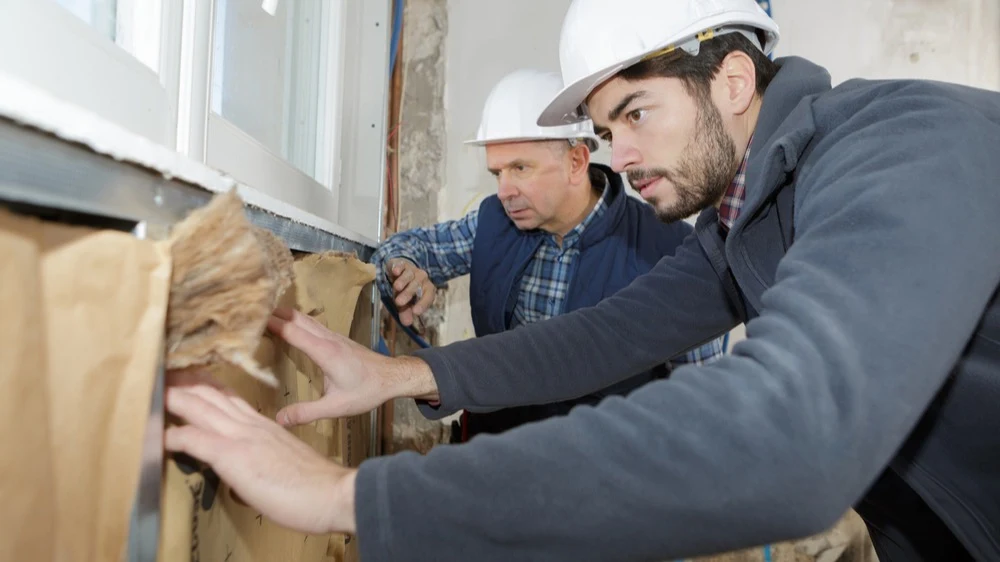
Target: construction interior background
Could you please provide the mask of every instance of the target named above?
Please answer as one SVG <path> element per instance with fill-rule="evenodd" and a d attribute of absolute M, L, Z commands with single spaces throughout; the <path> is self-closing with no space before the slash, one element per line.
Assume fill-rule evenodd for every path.
<path fill-rule="evenodd" d="M 476 132 L 484 99 L 501 76 L 522 67 L 558 70 L 558 30 L 571 0 L 271 0 L 0 0 L 0 280 L 0 302 L 13 313 L 0 332 L 6 342 L 0 377 L 5 387 L 3 445 L 51 443 L 32 465 L 3 456 L 4 483 L 0 560 L 279 560 L 350 560 L 357 556 L 348 536 L 300 536 L 267 526 L 202 467 L 179 458 L 165 461 L 157 440 L 162 437 L 163 335 L 148 322 L 166 317 L 165 243 L 177 224 L 216 195 L 236 188 L 246 205 L 248 223 L 272 232 L 293 253 L 296 282 L 283 298 L 303 309 L 323 310 L 323 322 L 369 347 L 403 355 L 418 346 L 380 307 L 367 261 L 379 242 L 395 232 L 460 217 L 496 190 L 481 149 L 462 144 Z M 1000 91 L 1000 3 L 992 0 L 775 0 L 762 3 L 783 29 L 776 55 L 799 54 L 829 68 L 835 83 L 851 78 L 930 77 Z M 425 451 L 450 439 L 450 424 L 423 419 L 411 401 L 398 400 L 369 415 L 322 425 L 299 436 L 331 457 L 354 466 L 368 456 L 406 450 Z M 718 556 L 712 560 L 874 561 L 861 521 L 849 514 L 834 530 L 818 537 Z M 279 378 L 279 395 L 236 371 L 222 374 L 271 413 L 284 403 L 322 391 L 308 364 L 268 343 L 256 359 Z M 473 337 L 467 278 L 450 283 L 414 329 L 431 346 Z M 106 356 L 125 353 L 130 358 L 120 380 L 138 376 L 141 382 L 120 395 L 74 378 L 81 369 L 91 378 Z M 90 326 L 67 319 L 49 300 L 53 294 L 76 300 L 93 313 L 121 319 L 120 330 L 94 335 Z M 25 373 L 45 373 L 47 395 L 24 401 Z M 96 421 L 100 410 L 81 408 L 75 395 L 108 391 L 98 402 L 116 415 Z M 68 447 L 69 428 L 87 427 L 94 447 Z M 138 428 L 119 449 L 113 429 L 126 419 Z M 108 515 L 105 498 L 132 506 L 130 517 Z M 91 282 L 89 293 L 56 278 L 61 271 Z M 66 359 L 77 348 L 89 348 L 92 366 Z M 101 514 L 76 529 L 66 512 Z M 44 493 L 26 486 L 18 478 L 48 478 Z M 32 310 L 46 310 L 44 322 L 31 325 Z M 332 275 L 346 283 L 333 288 L 319 280 Z M 50 420 L 23 432 L 24 419 Z M 87 273 L 113 262 L 105 278 Z M 130 279 L 130 294 L 116 290 L 121 279 Z M 607 163 L 609 150 L 602 147 L 594 159 Z M 100 347 L 116 337 L 130 345 Z M 145 346 L 128 339 L 145 333 Z"/>

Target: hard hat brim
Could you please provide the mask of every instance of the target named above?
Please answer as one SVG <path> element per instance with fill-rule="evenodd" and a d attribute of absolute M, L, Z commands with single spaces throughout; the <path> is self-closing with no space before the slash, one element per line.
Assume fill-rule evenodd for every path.
<path fill-rule="evenodd" d="M 583 78 L 563 88 L 541 113 L 536 124 L 543 127 L 572 124 L 591 118 L 577 111 L 592 91 L 626 67 L 634 62 L 630 60 L 622 64 L 617 64 Z"/>
<path fill-rule="evenodd" d="M 593 117 L 578 110 L 591 93 L 602 84 L 612 78 L 622 70 L 631 66 L 650 54 L 670 44 L 675 44 L 687 37 L 693 37 L 699 30 L 712 29 L 721 26 L 733 27 L 742 26 L 753 28 L 766 34 L 767 40 L 764 45 L 759 45 L 765 55 L 769 55 L 777 44 L 779 33 L 778 25 L 759 8 L 753 11 L 731 11 L 717 14 L 710 18 L 703 19 L 674 37 L 669 37 L 658 43 L 650 46 L 642 52 L 592 73 L 565 86 L 541 113 L 536 124 L 543 127 L 573 124 Z"/>
<path fill-rule="evenodd" d="M 559 138 L 545 138 L 521 136 L 512 136 L 510 137 L 501 137 L 485 139 L 472 139 L 464 141 L 464 145 L 477 146 L 486 146 L 490 144 L 510 143 L 519 142 L 534 142 L 539 141 L 566 140 Z"/>
<path fill-rule="evenodd" d="M 586 141 L 591 148 L 592 152 L 596 150 L 595 146 L 597 146 L 598 140 L 595 136 L 587 135 L 581 135 L 577 137 L 510 137 L 494 138 L 482 140 L 478 139 L 472 139 L 464 141 L 463 144 L 470 146 L 486 146 L 492 144 L 523 142 L 567 141 L 575 139 Z"/>

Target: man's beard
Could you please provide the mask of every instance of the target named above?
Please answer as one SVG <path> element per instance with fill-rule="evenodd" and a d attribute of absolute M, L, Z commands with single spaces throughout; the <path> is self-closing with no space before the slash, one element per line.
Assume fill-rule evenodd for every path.
<path fill-rule="evenodd" d="M 695 136 L 685 148 L 677 165 L 674 169 L 658 168 L 634 168 L 627 171 L 628 180 L 633 184 L 639 181 L 662 177 L 672 186 L 676 194 L 676 201 L 668 206 L 655 196 L 648 199 L 661 221 L 670 223 L 685 218 L 717 203 L 724 195 L 738 170 L 735 144 L 725 130 L 720 112 L 706 95 L 698 95 L 698 111 Z"/>

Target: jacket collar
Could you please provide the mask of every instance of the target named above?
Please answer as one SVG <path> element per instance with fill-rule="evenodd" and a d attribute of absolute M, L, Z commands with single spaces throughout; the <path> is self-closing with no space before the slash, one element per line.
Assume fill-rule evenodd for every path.
<path fill-rule="evenodd" d="M 732 230 L 738 231 L 753 214 L 775 191 L 783 183 L 778 180 L 795 170 L 803 153 L 817 130 L 812 111 L 812 100 L 831 89 L 831 78 L 826 69 L 799 57 L 787 57 L 776 60 L 780 70 L 765 91 L 747 167 L 746 188 L 746 199 L 743 209 Z"/>
<path fill-rule="evenodd" d="M 610 167 L 601 164 L 591 163 L 588 168 L 593 182 L 594 176 L 602 177 L 606 186 L 603 196 L 605 207 L 604 213 L 598 216 L 594 216 L 581 234 L 578 244 L 580 251 L 599 242 L 614 232 L 624 218 L 627 195 L 620 175 L 612 171 Z M 540 244 L 546 236 L 553 236 L 549 233 L 541 230 L 522 231 L 522 232 L 536 238 Z"/>
<path fill-rule="evenodd" d="M 601 164 L 591 163 L 590 168 L 591 175 L 600 174 L 605 178 L 607 186 L 604 193 L 605 211 L 601 216 L 597 216 L 587 227 L 582 234 L 579 243 L 581 250 L 593 245 L 604 239 L 616 229 L 624 217 L 627 194 L 620 175 L 612 171 L 610 167 Z"/>

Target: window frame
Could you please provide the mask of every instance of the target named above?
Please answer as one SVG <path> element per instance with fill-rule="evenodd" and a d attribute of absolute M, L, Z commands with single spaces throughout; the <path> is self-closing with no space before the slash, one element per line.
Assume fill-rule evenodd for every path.
<path fill-rule="evenodd" d="M 154 26 L 159 32 L 141 39 L 135 36 L 129 39 L 130 45 L 138 49 L 142 60 L 109 40 L 97 30 L 52 0 L 0 0 L 0 60 L 0 69 L 149 139 L 171 147 L 175 144 L 176 102 L 171 92 L 176 84 L 178 70 L 170 56 L 168 39 L 172 30 L 165 28 L 177 7 L 177 0 L 157 0 L 143 5 L 143 0 L 119 0 L 118 17 L 124 13 L 131 21 Z M 159 15 L 150 10 L 153 3 L 159 5 Z"/>
<path fill-rule="evenodd" d="M 204 138 L 193 143 L 203 147 L 202 154 L 190 154 L 213 168 L 220 170 L 241 182 L 254 186 L 263 193 L 333 222 L 340 222 L 339 178 L 339 144 L 336 132 L 340 120 L 339 93 L 341 89 L 342 63 L 344 58 L 342 6 L 346 0 L 328 0 L 322 15 L 325 25 L 332 25 L 321 47 L 321 77 L 317 78 L 320 100 L 316 131 L 315 179 L 273 152 L 233 123 L 211 110 L 213 59 L 216 37 L 217 0 L 208 0 L 212 7 L 208 12 L 200 11 L 197 17 L 210 19 L 196 23 L 199 32 L 209 34 L 203 41 L 207 48 L 193 53 L 192 63 L 197 68 L 206 70 L 203 83 L 196 86 L 197 90 L 205 92 L 207 105 L 205 112 Z M 305 100 L 295 100 L 299 105 Z"/>
<path fill-rule="evenodd" d="M 226 121 L 210 112 L 211 59 L 214 0 L 117 0 L 115 42 L 53 0 L 0 0 L 0 73 L 22 81 L 95 116 L 234 178 L 245 193 L 256 193 L 266 209 L 286 218 L 311 217 L 371 240 L 378 240 L 381 233 L 382 203 L 385 178 L 385 153 L 391 0 L 338 0 L 330 3 L 326 24 L 335 28 L 326 35 L 322 76 L 317 78 L 323 101 L 316 126 L 317 142 L 316 181 Z M 92 143 L 103 142 L 96 131 Z"/>

